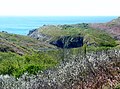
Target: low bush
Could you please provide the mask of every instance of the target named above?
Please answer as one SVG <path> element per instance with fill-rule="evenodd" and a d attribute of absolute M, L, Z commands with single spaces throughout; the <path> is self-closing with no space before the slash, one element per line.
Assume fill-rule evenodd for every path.
<path fill-rule="evenodd" d="M 35 74 L 39 71 L 44 70 L 51 67 L 53 67 L 59 62 L 56 59 L 55 55 L 53 56 L 52 54 L 52 56 L 46 53 L 34 53 L 31 55 L 25 54 L 27 55 L 21 56 L 19 55 L 14 53 L 8 52 L 9 53 L 4 53 L 0 52 L 0 74 L 7 74 L 12 75 L 16 77 L 20 77 L 23 73 L 28 72 L 30 74 Z"/>

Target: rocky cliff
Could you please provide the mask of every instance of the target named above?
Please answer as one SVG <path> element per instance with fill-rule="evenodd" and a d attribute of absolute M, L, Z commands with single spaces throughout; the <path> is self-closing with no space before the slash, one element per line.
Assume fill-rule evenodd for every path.
<path fill-rule="evenodd" d="M 92 27 L 92 25 L 86 23 L 82 23 L 80 24 L 64 25 L 46 25 L 39 28 L 34 31 L 34 30 L 29 33 L 29 34 L 27 35 L 31 37 L 47 43 L 55 45 L 58 47 L 60 47 L 61 44 L 61 49 L 62 48 L 66 46 L 65 45 L 64 42 L 60 41 L 61 40 L 69 38 L 71 40 L 64 40 L 69 43 L 66 44 L 70 46 L 67 48 L 70 48 L 81 47 L 84 43 L 88 45 L 89 46 L 93 45 L 94 46 L 108 46 L 112 47 L 116 45 L 114 40 L 111 35 L 102 30 L 98 30 L 98 27 L 97 29 Z M 84 38 L 82 43 L 82 40 L 81 40 L 83 38 Z M 118 38 L 117 36 L 116 39 Z M 78 42 L 78 38 L 79 40 Z M 59 44 L 57 43 L 61 43 Z M 78 37 L 75 37 L 76 36 Z M 80 39 L 79 38 L 80 38 L 82 38 Z"/>
<path fill-rule="evenodd" d="M 61 48 L 75 48 L 83 46 L 83 37 L 77 36 L 62 36 L 64 37 L 60 37 L 56 40 L 50 42 L 50 44 L 54 45 Z"/>

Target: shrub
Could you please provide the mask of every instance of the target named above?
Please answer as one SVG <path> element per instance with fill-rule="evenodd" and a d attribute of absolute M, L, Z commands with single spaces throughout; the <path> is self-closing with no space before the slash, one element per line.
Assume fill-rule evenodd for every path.
<path fill-rule="evenodd" d="M 7 74 L 12 75 L 16 77 L 20 77 L 23 73 L 28 72 L 30 74 L 36 74 L 38 71 L 47 69 L 48 68 L 53 67 L 58 63 L 56 59 L 54 58 L 56 58 L 55 55 L 52 55 L 52 56 L 46 53 L 34 53 L 31 55 L 25 54 L 27 55 L 21 56 L 20 55 L 13 53 L 1 53 L 0 51 L 0 74 Z"/>

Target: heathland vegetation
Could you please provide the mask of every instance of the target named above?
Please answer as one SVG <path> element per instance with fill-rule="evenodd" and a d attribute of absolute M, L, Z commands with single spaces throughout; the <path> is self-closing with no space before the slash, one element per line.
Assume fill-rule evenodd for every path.
<path fill-rule="evenodd" d="M 112 88 L 119 89 L 120 79 L 120 43 L 119 39 L 116 39 L 116 35 L 101 28 L 97 28 L 98 24 L 95 28 L 95 24 L 91 24 L 84 23 L 80 24 L 68 25 L 45 25 L 39 28 L 32 31 L 26 36 L 19 35 L 6 33 L 7 32 L 0 32 L 0 88 L 3 89 L 24 89 L 28 88 L 33 89 L 62 89 L 60 88 L 67 89 L 107 89 Z M 56 45 L 62 45 L 65 47 L 61 48 L 60 48 Z M 8 81 L 5 77 L 5 75 L 8 75 Z M 23 83 L 27 84 L 27 86 L 23 84 Z M 107 27 L 108 25 L 110 23 L 107 23 Z M 9 81 L 13 81 L 12 83 Z M 83 40 L 80 39 L 83 38 Z M 112 23 L 111 21 L 110 24 Z M 53 44 L 50 43 L 52 42 Z M 78 43 L 81 42 L 83 43 Z"/>

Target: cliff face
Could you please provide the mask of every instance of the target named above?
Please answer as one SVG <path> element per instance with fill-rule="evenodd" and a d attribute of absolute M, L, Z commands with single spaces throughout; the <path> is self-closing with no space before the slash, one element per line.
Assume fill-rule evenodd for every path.
<path fill-rule="evenodd" d="M 61 48 L 75 48 L 83 46 L 83 37 L 77 36 L 74 37 L 70 36 L 64 36 L 62 37 L 61 37 L 54 41 L 50 42 L 50 44 L 54 45 Z"/>
<path fill-rule="evenodd" d="M 40 33 L 38 29 L 32 29 L 34 30 L 30 30 L 28 34 L 28 36 L 29 36 L 38 40 L 45 41 L 50 39 L 50 36 Z"/>
<path fill-rule="evenodd" d="M 66 26 L 68 25 L 64 26 L 60 26 L 48 25 L 49 26 L 44 26 L 40 28 L 29 32 L 28 36 L 29 36 L 38 40 L 49 43 L 50 44 L 51 44 L 60 48 L 74 48 L 83 46 L 83 37 L 79 35 L 75 34 L 76 35 L 71 34 L 73 35 L 69 34 L 65 34 L 67 33 L 67 31 L 63 31 L 67 28 Z M 69 26 L 68 27 L 68 28 L 72 26 L 71 25 Z M 62 29 L 64 30 L 61 30 Z"/>

